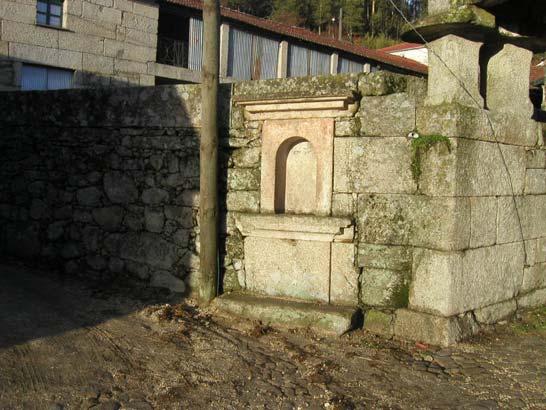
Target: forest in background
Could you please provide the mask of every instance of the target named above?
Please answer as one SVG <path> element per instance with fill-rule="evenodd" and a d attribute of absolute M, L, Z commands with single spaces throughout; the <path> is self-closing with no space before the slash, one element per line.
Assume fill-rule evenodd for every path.
<path fill-rule="evenodd" d="M 338 38 L 340 9 L 343 10 L 341 39 L 372 48 L 379 48 L 398 43 L 406 22 L 393 5 L 399 8 L 409 20 L 414 20 L 426 13 L 427 5 L 427 0 L 220 0 L 224 6 L 257 16 L 267 18 L 294 26 L 304 27 L 322 35 Z"/>

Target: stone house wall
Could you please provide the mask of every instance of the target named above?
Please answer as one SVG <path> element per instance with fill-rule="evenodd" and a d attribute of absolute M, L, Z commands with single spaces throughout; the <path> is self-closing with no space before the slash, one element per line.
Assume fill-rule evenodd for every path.
<path fill-rule="evenodd" d="M 158 15 L 158 5 L 153 2 L 128 0 L 64 0 L 64 23 L 62 28 L 36 25 L 36 0 L 1 0 L 0 5 L 0 90 L 17 90 L 20 86 L 21 63 L 27 63 L 74 70 L 74 87 L 96 87 L 112 85 L 154 85 L 154 77 L 147 74 L 147 62 L 154 62 L 156 58 Z"/>

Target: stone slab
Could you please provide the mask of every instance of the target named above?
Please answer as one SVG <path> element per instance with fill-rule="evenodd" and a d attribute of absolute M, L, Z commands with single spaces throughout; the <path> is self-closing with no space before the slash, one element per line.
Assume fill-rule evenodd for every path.
<path fill-rule="evenodd" d="M 461 340 L 478 332 L 479 329 L 469 314 L 462 317 L 449 317 L 449 318 L 431 315 L 426 313 L 404 309 L 400 309 L 395 312 L 394 333 L 396 338 L 422 342 L 445 347 L 455 344 Z"/>
<path fill-rule="evenodd" d="M 293 328 L 308 328 L 325 333 L 340 335 L 361 326 L 362 314 L 358 308 L 350 307 L 344 307 L 298 302 L 284 299 L 261 297 L 253 295 L 232 293 L 216 298 L 213 302 L 213 308 L 240 316 L 259 321 L 266 325 L 278 325 Z"/>
<path fill-rule="evenodd" d="M 475 248 L 489 246 L 496 244 L 497 230 L 497 197 L 474 197 L 470 198 L 471 210 L 471 228 L 470 247 Z"/>
<path fill-rule="evenodd" d="M 355 246 L 351 243 L 331 243 L 331 266 L 330 289 L 330 303 L 337 305 L 345 305 L 356 306 L 358 303 L 358 281 L 359 277 L 358 272 L 355 266 Z"/>
<path fill-rule="evenodd" d="M 537 307 L 542 305 L 546 305 L 546 288 L 542 288 L 544 289 L 539 289 L 521 296 L 517 298 L 519 308 L 532 308 Z"/>
<path fill-rule="evenodd" d="M 352 137 L 334 139 L 334 192 L 382 193 L 414 193 L 417 188 L 412 176 L 410 167 L 412 155 L 411 142 L 404 138 Z"/>
<path fill-rule="evenodd" d="M 538 263 L 536 264 L 525 268 L 524 273 L 522 286 L 521 288 L 523 292 L 527 292 L 533 290 L 541 288 L 546 288 L 546 263 Z"/>
<path fill-rule="evenodd" d="M 417 111 L 417 129 L 424 135 L 443 135 L 447 137 L 458 137 L 484 141 L 494 142 L 531 147 L 535 146 L 541 137 L 541 124 L 528 118 L 508 113 L 496 112 L 489 112 L 473 107 L 468 107 L 458 104 L 445 104 L 437 106 L 429 106 L 419 107 Z"/>
<path fill-rule="evenodd" d="M 362 267 L 369 267 L 383 269 L 388 269 L 402 271 L 411 271 L 412 265 L 412 260 L 413 248 L 404 246 L 395 246 L 368 244 L 364 244 L 360 243 L 358 249 L 358 265 Z"/>
<path fill-rule="evenodd" d="M 487 107 L 492 110 L 520 115 L 526 118 L 531 118 L 534 112 L 534 108 L 529 97 L 529 81 L 531 65 L 533 54 L 531 51 L 509 44 L 504 44 L 501 50 L 490 58 L 487 65 Z"/>
<path fill-rule="evenodd" d="M 526 173 L 525 186 L 525 194 L 546 194 L 546 169 L 527 169 Z"/>
<path fill-rule="evenodd" d="M 470 203 L 469 198 L 460 197 L 454 198 L 432 197 L 405 195 L 358 195 L 358 216 L 357 223 L 361 241 L 367 243 L 389 245 L 407 245 L 446 250 L 460 250 L 468 248 L 470 235 Z"/>
<path fill-rule="evenodd" d="M 420 191 L 427 195 L 440 196 L 487 196 L 521 194 L 524 188 L 526 155 L 524 147 L 463 139 L 451 139 L 451 153 L 442 145 L 438 145 L 429 150 L 427 154 L 422 157 L 422 174 L 420 178 Z"/>
<path fill-rule="evenodd" d="M 369 306 L 388 308 L 397 308 L 406 307 L 408 303 L 408 285 L 407 272 L 373 268 L 364 268 L 361 277 L 361 301 L 364 305 Z"/>
<path fill-rule="evenodd" d="M 330 260 L 331 254 L 330 243 L 250 237 L 244 239 L 245 258 L 246 284 L 249 291 L 271 296 L 284 296 L 308 300 L 329 302 L 330 274 Z"/>
<path fill-rule="evenodd" d="M 364 96 L 361 100 L 361 104 L 360 109 L 357 115 L 360 119 L 361 127 L 361 133 L 370 136 L 397 137 L 405 137 L 407 134 L 415 129 L 415 101 L 412 97 L 405 93 L 397 93 L 384 96 Z"/>
<path fill-rule="evenodd" d="M 523 279 L 524 253 L 520 242 L 468 250 L 464 252 L 443 252 L 421 249 L 414 251 L 413 280 L 410 287 L 410 308 L 428 312 L 446 317 L 458 314 L 514 298 L 518 292 Z"/>
<path fill-rule="evenodd" d="M 300 240 L 330 242 L 334 241 L 343 242 L 349 242 L 353 241 L 354 229 L 350 218 L 342 218 L 307 215 L 273 214 L 258 214 L 242 213 L 237 216 L 236 223 L 238 228 L 244 236 L 249 236 L 267 238 L 295 239 Z"/>
<path fill-rule="evenodd" d="M 480 74 L 479 62 L 481 43 L 472 41 L 453 35 L 447 35 L 428 43 L 429 53 L 429 66 L 428 89 L 426 105 L 438 105 L 454 102 L 473 107 L 483 108 L 484 104 L 483 98 L 480 94 Z M 465 84 L 465 88 L 461 87 L 461 82 Z"/>
<path fill-rule="evenodd" d="M 478 309 L 474 311 L 475 316 L 478 323 L 483 324 L 491 325 L 508 318 L 516 312 L 517 308 L 517 304 L 515 298 L 507 301 L 499 303 L 493 305 Z"/>
<path fill-rule="evenodd" d="M 395 317 L 393 313 L 372 309 L 365 311 L 364 322 L 364 329 L 372 333 L 381 335 L 387 337 L 392 337 L 394 334 L 394 319 Z"/>

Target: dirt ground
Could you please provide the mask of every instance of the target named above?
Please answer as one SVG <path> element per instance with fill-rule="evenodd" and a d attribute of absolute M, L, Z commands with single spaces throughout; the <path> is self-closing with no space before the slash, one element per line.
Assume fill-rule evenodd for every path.
<path fill-rule="evenodd" d="M 322 337 L 309 332 L 271 329 L 252 322 L 214 316 L 187 303 L 179 305 L 165 293 L 112 286 L 106 292 L 95 285 L 59 278 L 50 273 L 33 270 L 14 263 L 0 265 L 0 409 L 240 409 L 244 408 L 271 409 L 356 409 L 365 408 L 396 409 L 431 408 L 489 409 L 502 408 L 546 409 L 546 308 L 530 312 L 515 323 L 506 325 L 455 348 L 439 350 L 431 347 L 387 341 L 358 330 L 339 338 Z"/>

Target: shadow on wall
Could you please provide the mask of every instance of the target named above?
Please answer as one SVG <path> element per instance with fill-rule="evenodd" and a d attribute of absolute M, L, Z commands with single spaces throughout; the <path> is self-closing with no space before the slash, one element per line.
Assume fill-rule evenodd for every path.
<path fill-rule="evenodd" d="M 0 254 L 54 269 L 66 277 L 80 276 L 100 282 L 104 286 L 119 281 L 133 283 L 141 287 L 167 288 L 184 297 L 192 294 L 199 268 L 199 231 L 198 226 L 200 94 L 199 86 L 146 87 L 3 93 L 0 108 L 4 114 L 0 121 Z M 229 88 L 223 87 L 221 127 L 227 130 Z M 31 292 L 25 303 L 33 305 Z M 15 285 L 19 279 L 3 279 Z M 36 294 L 38 306 L 43 295 Z M 219 181 L 227 181 L 223 174 Z M 39 280 L 33 275 L 28 280 Z"/>

